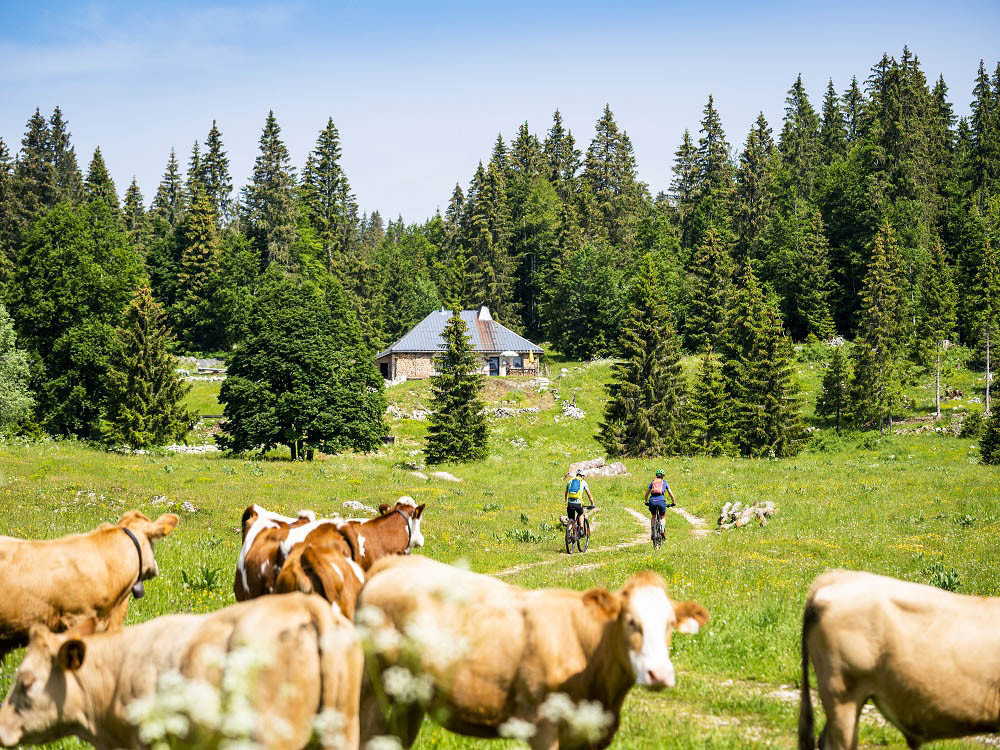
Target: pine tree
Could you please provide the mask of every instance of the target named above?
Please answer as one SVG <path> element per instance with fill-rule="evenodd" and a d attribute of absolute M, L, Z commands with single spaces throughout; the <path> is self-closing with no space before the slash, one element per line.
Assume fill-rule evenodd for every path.
<path fill-rule="evenodd" d="M 786 100 L 784 125 L 780 136 L 778 148 L 791 174 L 793 183 L 799 197 L 809 199 L 812 195 L 820 154 L 820 125 L 818 116 L 810 103 L 800 74 L 789 91 Z"/>
<path fill-rule="evenodd" d="M 463 245 L 467 250 L 471 271 L 469 281 L 474 285 L 470 292 L 490 308 L 495 318 L 509 325 L 516 321 L 517 314 L 514 285 L 515 260 L 511 254 L 510 242 L 511 228 L 502 165 L 506 155 L 496 150 L 486 170 L 480 164 L 469 191 L 470 197 L 466 204 L 467 217 Z"/>
<path fill-rule="evenodd" d="M 983 60 L 980 60 L 971 106 L 970 124 L 973 141 L 972 146 L 971 165 L 972 188 L 984 195 L 996 193 L 1000 182 L 1000 100 L 1000 92 L 994 91 Z"/>
<path fill-rule="evenodd" d="M 19 222 L 22 228 L 27 227 L 43 214 L 45 210 L 55 205 L 57 195 L 55 170 L 51 160 L 52 147 L 49 126 L 37 108 L 27 124 L 26 132 L 21 141 L 21 149 L 15 164 L 14 175 L 15 191 L 20 211 Z"/>
<path fill-rule="evenodd" d="M 233 185 L 229 170 L 229 159 L 224 149 L 221 133 L 214 119 L 205 142 L 206 151 L 200 156 L 197 176 L 212 203 L 218 222 L 223 225 L 228 224 L 232 213 L 232 201 L 230 197 L 233 189 Z"/>
<path fill-rule="evenodd" d="M 691 300 L 686 321 L 686 337 L 689 349 L 699 351 L 709 346 L 719 349 L 725 330 L 725 313 L 731 302 L 733 267 L 731 256 L 714 228 L 710 228 L 706 234 L 704 240 L 695 252 L 692 263 L 691 288 Z"/>
<path fill-rule="evenodd" d="M 691 390 L 689 423 L 691 447 L 694 454 L 714 456 L 725 455 L 732 451 L 727 399 L 720 363 L 710 347 L 706 347 L 705 352 L 700 361 L 698 371 Z"/>
<path fill-rule="evenodd" d="M 941 363 L 944 344 L 944 340 L 952 336 L 955 328 L 956 293 L 950 268 L 940 239 L 936 239 L 932 248 L 931 261 L 926 267 L 920 286 L 920 301 L 918 329 L 918 337 L 922 349 L 933 351 L 933 362 L 935 377 L 935 396 L 936 418 L 941 419 L 940 393 L 941 389 Z"/>
<path fill-rule="evenodd" d="M 172 148 L 166 168 L 152 203 L 152 213 L 165 221 L 170 228 L 178 225 L 182 217 L 186 198 L 183 184 L 175 152 Z"/>
<path fill-rule="evenodd" d="M 165 323 L 162 307 L 154 300 L 148 287 L 142 285 L 137 290 L 117 329 L 109 358 L 107 399 L 102 430 L 105 441 L 113 445 L 122 445 L 134 448 L 146 448 L 182 440 L 197 420 L 196 415 L 185 406 L 185 398 L 192 386 L 185 385 L 175 371 L 175 360 L 168 352 L 172 339 Z"/>
<path fill-rule="evenodd" d="M 302 202 L 306 209 L 309 220 L 323 246 L 328 270 L 343 275 L 345 271 L 345 265 L 354 262 L 351 244 L 357 221 L 358 207 L 347 178 L 339 162 L 342 152 L 338 131 L 330 117 L 326 126 L 320 133 L 314 150 L 310 153 L 305 166 L 301 188 Z"/>
<path fill-rule="evenodd" d="M 849 388 L 851 380 L 850 360 L 845 351 L 846 345 L 835 346 L 830 361 L 824 373 L 821 393 L 818 398 L 815 409 L 817 416 L 834 419 L 836 433 L 840 433 L 842 420 L 846 417 L 849 403 Z"/>
<path fill-rule="evenodd" d="M 200 182 L 194 181 L 190 208 L 187 212 L 181 225 L 182 251 L 177 287 L 177 299 L 172 314 L 181 337 L 185 342 L 200 348 L 206 348 L 211 325 L 204 307 L 210 303 L 210 293 L 218 272 L 218 244 L 214 206 Z"/>
<path fill-rule="evenodd" d="M 848 138 L 844 120 L 844 115 L 839 98 L 834 87 L 832 79 L 829 79 L 822 109 L 822 117 L 819 136 L 822 162 L 828 163 L 837 157 L 843 157 L 847 153 Z"/>
<path fill-rule="evenodd" d="M 449 461 L 474 461 L 486 458 L 488 447 L 488 425 L 479 394 L 482 386 L 481 364 L 467 335 L 467 326 L 456 309 L 445 327 L 442 336 L 446 349 L 436 360 L 437 374 L 431 380 L 431 409 L 425 453 L 429 463 L 434 464 Z"/>
<path fill-rule="evenodd" d="M 256 160 L 249 184 L 244 187 L 242 213 L 247 236 L 265 266 L 274 263 L 288 271 L 296 267 L 296 259 L 292 257 L 292 246 L 296 238 L 295 177 L 291 167 L 288 150 L 280 138 L 280 129 L 273 112 L 269 111 L 260 141 L 260 152 Z"/>
<path fill-rule="evenodd" d="M 13 274 L 16 257 L 16 245 L 19 234 L 19 221 L 17 199 L 14 183 L 14 168 L 9 151 L 2 138 L 0 138 L 0 300 L 5 299 L 5 286 Z"/>
<path fill-rule="evenodd" d="M 997 250 L 994 246 L 994 238 L 987 236 L 982 245 L 982 250 L 975 268 L 969 295 L 974 302 L 974 330 L 979 344 L 985 355 L 986 370 L 985 415 L 991 414 L 991 396 L 990 389 L 992 374 L 991 365 L 992 346 L 998 339 L 997 333 L 1000 328 L 1000 261 Z"/>
<path fill-rule="evenodd" d="M 697 148 L 693 141 L 689 130 L 685 129 L 681 143 L 674 155 L 674 163 L 672 167 L 673 177 L 670 187 L 670 194 L 677 209 L 680 222 L 681 243 L 684 248 L 691 248 L 694 244 L 693 229 L 691 215 L 695 204 L 696 192 L 700 183 L 698 171 Z"/>
<path fill-rule="evenodd" d="M 120 209 L 116 188 L 108 171 L 99 147 L 95 151 L 89 166 L 87 177 L 84 186 L 87 197 L 90 201 L 99 200 L 103 201 L 116 212 Z"/>
<path fill-rule="evenodd" d="M 730 403 L 731 429 L 736 448 L 741 455 L 751 457 L 785 457 L 793 455 L 800 449 L 803 435 L 798 412 L 798 390 L 794 382 L 790 356 L 790 345 L 784 333 L 774 295 L 766 295 L 757 280 L 752 264 L 747 264 L 741 285 L 735 293 L 728 317 L 728 333 L 723 356 L 723 374 Z"/>
<path fill-rule="evenodd" d="M 730 210 L 733 188 L 734 168 L 730 158 L 730 146 L 726 138 L 718 112 L 711 94 L 704 111 L 696 154 L 697 180 L 695 191 L 695 205 L 690 216 L 690 247 L 696 247 L 702 243 L 709 228 L 713 226 L 718 234 L 728 242 L 731 214 Z"/>
<path fill-rule="evenodd" d="M 980 452 L 982 463 L 988 465 L 995 465 L 1000 464 L 1000 414 L 995 414 L 986 422 L 980 442 Z"/>
<path fill-rule="evenodd" d="M 591 231 L 608 239 L 613 246 L 628 249 L 634 246 L 636 227 L 639 219 L 644 188 L 637 179 L 637 169 L 632 144 L 627 134 L 619 129 L 610 108 L 607 104 L 595 127 L 595 135 L 587 150 L 583 179 L 593 201 L 593 215 L 586 218 Z"/>
<path fill-rule="evenodd" d="M 201 155 L 199 142 L 196 140 L 193 145 L 191 155 L 189 158 L 185 190 L 189 196 L 193 196 L 195 184 L 200 182 L 201 174 Z"/>
<path fill-rule="evenodd" d="M 17 340 L 12 322 L 5 306 L 0 302 L 0 435 L 9 434 L 30 418 L 34 407 L 34 399 L 29 388 L 30 372 L 28 354 L 16 347 Z"/>
<path fill-rule="evenodd" d="M 686 433 L 685 414 L 685 384 L 681 366 L 679 338 L 658 294 L 650 294 L 650 289 L 657 290 L 661 288 L 660 278 L 651 256 L 647 254 L 642 260 L 631 295 L 630 308 L 623 325 L 620 340 L 621 359 L 612 366 L 612 380 L 606 386 L 609 398 L 597 438 L 610 456 L 637 456 L 676 455 L 683 450 Z"/>
<path fill-rule="evenodd" d="M 83 178 L 78 167 L 75 150 L 71 143 L 71 136 L 68 130 L 68 123 L 63 118 L 61 109 L 57 106 L 49 120 L 50 136 L 56 195 L 55 201 L 80 202 L 84 196 Z"/>
<path fill-rule="evenodd" d="M 123 206 L 123 214 L 127 231 L 133 238 L 143 230 L 146 220 L 143 198 L 134 175 L 126 191 Z"/>
<path fill-rule="evenodd" d="M 571 132 L 564 128 L 561 114 L 557 108 L 553 115 L 553 123 L 543 144 L 543 155 L 547 164 L 547 179 L 555 188 L 561 200 L 565 203 L 572 201 L 577 175 L 580 165 L 581 154 L 575 147 L 575 141 Z"/>
<path fill-rule="evenodd" d="M 736 174 L 735 205 L 733 211 L 733 221 L 739 260 L 744 261 L 754 256 L 759 237 L 767 223 L 771 207 L 768 192 L 768 184 L 770 180 L 769 168 L 775 149 L 770 127 L 761 112 L 748 134 Z"/>
<path fill-rule="evenodd" d="M 852 145 L 860 138 L 861 124 L 863 114 L 864 98 L 856 77 L 852 77 L 851 84 L 843 96 L 842 101 L 843 120 L 845 129 L 845 133 L 848 146 Z"/>
<path fill-rule="evenodd" d="M 905 311 L 900 274 L 900 253 L 894 229 L 885 221 L 875 239 L 871 258 L 861 292 L 861 309 L 856 342 L 852 349 L 854 374 L 850 395 L 851 409 L 855 422 L 861 426 L 891 427 L 893 410 L 898 406 L 901 393 L 900 357 L 903 341 L 902 331 Z"/>

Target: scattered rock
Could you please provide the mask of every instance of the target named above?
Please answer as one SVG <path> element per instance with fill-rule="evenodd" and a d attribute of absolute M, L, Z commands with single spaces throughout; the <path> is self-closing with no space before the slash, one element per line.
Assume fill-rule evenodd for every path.
<path fill-rule="evenodd" d="M 756 518 L 762 526 L 767 524 L 767 518 L 774 515 L 776 511 L 774 503 L 770 501 L 762 503 L 756 501 L 751 505 L 744 505 L 738 501 L 734 503 L 727 502 L 723 507 L 717 522 L 721 529 L 727 530 L 733 528 L 739 528 L 748 524 Z"/>
<path fill-rule="evenodd" d="M 411 471 L 420 471 L 425 468 L 425 464 L 423 462 L 413 461 L 404 461 L 402 464 L 403 468 Z"/>
<path fill-rule="evenodd" d="M 166 496 L 162 495 L 154 495 L 150 502 L 154 505 L 159 505 L 164 504 L 168 502 Z"/>
<path fill-rule="evenodd" d="M 841 336 L 835 336 L 830 339 L 826 342 L 828 346 L 832 346 L 837 347 L 843 346 L 846 342 L 845 338 Z"/>
<path fill-rule="evenodd" d="M 561 407 L 563 416 L 574 419 L 582 419 L 585 415 L 584 411 L 573 403 L 566 401 L 561 401 Z"/>
<path fill-rule="evenodd" d="M 624 464 L 620 462 L 615 462 L 607 465 L 603 457 L 593 459 L 574 463 L 570 465 L 565 477 L 569 478 L 576 475 L 577 470 L 581 470 L 585 477 L 596 477 L 627 476 L 628 472 Z"/>
<path fill-rule="evenodd" d="M 411 475 L 419 479 L 427 480 L 430 478 L 422 472 L 418 471 L 410 471 Z"/>
<path fill-rule="evenodd" d="M 405 411 L 394 404 L 390 404 L 386 409 L 386 413 L 393 419 L 413 419 L 422 421 L 427 419 L 430 413 L 427 409 L 417 408 L 410 412 Z"/>
<path fill-rule="evenodd" d="M 527 441 L 522 437 L 519 436 L 509 441 L 511 445 L 518 449 L 522 449 L 527 447 Z"/>
<path fill-rule="evenodd" d="M 352 500 L 348 500 L 343 503 L 343 507 L 356 511 L 362 511 L 372 515 L 377 515 L 377 510 L 358 501 Z"/>
<path fill-rule="evenodd" d="M 218 446 L 214 444 L 188 445 L 175 444 L 164 447 L 165 451 L 184 454 L 200 454 L 218 452 L 219 450 Z"/>
<path fill-rule="evenodd" d="M 488 415 L 494 418 L 506 418 L 527 413 L 537 413 L 540 411 L 539 407 L 507 407 L 501 406 L 491 411 L 487 411 Z"/>
<path fill-rule="evenodd" d="M 180 509 L 188 513 L 195 513 L 198 509 L 190 502 L 185 501 L 180 504 Z"/>
<path fill-rule="evenodd" d="M 435 478 L 448 481 L 457 482 L 461 482 L 461 479 L 453 475 L 448 472 L 442 471 L 434 471 L 436 472 L 431 472 L 429 476 Z"/>

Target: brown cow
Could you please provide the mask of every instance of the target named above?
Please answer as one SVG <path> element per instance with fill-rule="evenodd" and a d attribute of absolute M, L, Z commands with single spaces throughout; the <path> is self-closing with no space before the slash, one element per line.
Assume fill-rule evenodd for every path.
<path fill-rule="evenodd" d="M 799 723 L 799 746 L 804 750 L 815 748 L 812 706 L 809 691 L 809 659 L 815 668 L 818 692 L 828 719 L 819 743 L 826 750 L 856 749 L 858 721 L 862 708 L 870 698 L 885 718 L 901 731 L 911 749 L 933 740 L 1000 731 L 1000 599 L 958 595 L 938 588 L 862 572 L 835 570 L 816 578 L 805 605 L 802 634 L 802 681 Z"/>
<path fill-rule="evenodd" d="M 417 506 L 412 498 L 404 495 L 392 506 L 381 504 L 379 516 L 361 523 L 336 519 L 311 523 L 292 529 L 281 543 L 278 558 L 280 569 L 274 588 L 277 593 L 299 590 L 305 593 L 318 593 L 349 618 L 353 618 L 356 598 L 365 580 L 365 572 L 378 560 L 387 555 L 406 554 L 423 545 L 420 522 L 425 505 Z"/>
<path fill-rule="evenodd" d="M 0 709 L 0 745 L 40 744 L 73 735 L 102 748 L 147 748 L 158 737 L 148 725 L 143 732 L 141 716 L 166 711 L 177 716 L 187 745 L 208 744 L 222 732 L 229 738 L 246 738 L 248 745 L 280 750 L 301 748 L 311 740 L 316 718 L 337 719 L 325 744 L 349 749 L 358 747 L 358 706 L 363 655 L 349 621 L 333 612 L 321 599 L 296 593 L 244 602 L 206 615 L 168 615 L 120 631 L 87 636 L 82 633 L 53 634 L 36 625 L 9 695 Z M 170 696 L 161 709 L 143 710 L 165 692 Z"/>
<path fill-rule="evenodd" d="M 372 569 L 359 599 L 357 620 L 370 628 L 375 652 L 362 689 L 362 741 L 391 732 L 407 747 L 413 744 L 426 710 L 452 732 L 479 737 L 520 736 L 536 749 L 604 748 L 612 741 L 626 693 L 636 683 L 655 690 L 675 685 L 675 671 L 668 652 L 673 632 L 694 633 L 708 620 L 708 612 L 697 602 L 672 602 L 661 577 L 649 571 L 633 575 L 620 591 L 523 590 L 492 577 L 468 572 L 419 556 L 380 560 Z M 412 694 L 394 706 L 389 717 L 381 710 L 384 695 Z M 380 675 L 377 686 L 368 681 L 368 674 Z M 573 721 L 578 718 L 588 723 L 585 727 Z"/>
<path fill-rule="evenodd" d="M 25 540 L 0 536 L 0 637 L 0 664 L 9 651 L 25 644 L 31 625 L 39 624 L 59 633 L 91 617 L 97 618 L 97 630 L 120 628 L 127 614 L 130 592 L 134 587 L 136 596 L 142 596 L 141 582 L 156 577 L 158 570 L 153 549 L 155 542 L 172 531 L 178 523 L 178 516 L 168 512 L 152 522 L 140 512 L 132 510 L 123 515 L 116 525 L 105 523 L 93 531 L 50 540 Z"/>
<path fill-rule="evenodd" d="M 316 521 L 312 510 L 301 510 L 296 518 L 286 517 L 267 510 L 254 503 L 244 511 L 241 523 L 243 541 L 239 555 L 234 580 L 234 594 L 237 601 L 243 601 L 272 592 L 279 570 L 276 561 L 279 545 L 291 529 Z"/>

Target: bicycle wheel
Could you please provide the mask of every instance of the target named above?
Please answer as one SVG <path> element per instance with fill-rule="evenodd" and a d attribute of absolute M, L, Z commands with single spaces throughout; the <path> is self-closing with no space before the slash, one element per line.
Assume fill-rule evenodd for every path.
<path fill-rule="evenodd" d="M 652 521 L 653 530 L 652 538 L 654 549 L 657 549 L 662 543 L 664 539 L 664 534 L 661 521 L 659 517 Z"/>
<path fill-rule="evenodd" d="M 590 528 L 589 519 L 584 518 L 584 527 L 583 532 L 576 542 L 578 551 L 582 552 L 586 552 L 589 546 L 590 536 Z"/>
<path fill-rule="evenodd" d="M 574 531 L 575 527 L 575 521 L 569 521 L 566 527 L 565 536 L 566 554 L 572 554 L 572 549 L 573 545 L 576 540 Z"/>

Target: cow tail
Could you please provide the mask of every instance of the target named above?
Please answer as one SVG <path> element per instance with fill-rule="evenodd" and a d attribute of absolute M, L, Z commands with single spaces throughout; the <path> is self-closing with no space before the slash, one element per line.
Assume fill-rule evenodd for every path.
<path fill-rule="evenodd" d="M 320 680 L 320 700 L 318 713 L 335 710 L 341 717 L 340 741 L 333 746 L 352 748 L 358 747 L 360 735 L 359 711 L 363 655 L 360 644 L 356 639 L 349 622 L 326 607 L 318 597 L 309 596 L 312 606 L 312 623 L 316 633 Z"/>
<path fill-rule="evenodd" d="M 801 637 L 801 668 L 802 672 L 799 717 L 799 750 L 815 750 L 814 727 L 814 715 L 810 692 L 808 639 L 809 633 L 818 620 L 818 616 L 810 597 L 804 612 Z"/>

